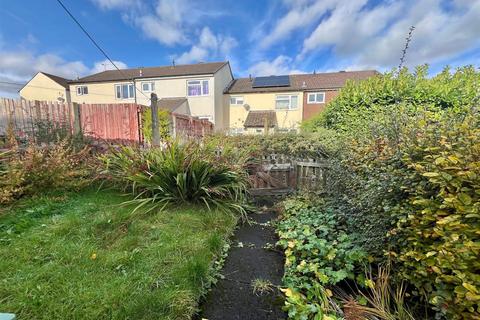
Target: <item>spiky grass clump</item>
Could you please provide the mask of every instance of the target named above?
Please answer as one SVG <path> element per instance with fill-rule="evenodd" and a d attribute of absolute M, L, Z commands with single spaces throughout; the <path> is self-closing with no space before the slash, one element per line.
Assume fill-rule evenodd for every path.
<path fill-rule="evenodd" d="M 136 197 L 132 200 L 127 202 L 136 204 L 135 210 L 142 208 L 149 210 L 162 210 L 173 204 L 204 204 L 209 210 L 213 208 L 238 212 L 244 215 L 245 211 L 246 176 L 242 171 L 231 168 L 228 164 L 215 161 L 215 157 L 209 154 L 203 154 L 204 149 L 199 145 L 194 143 L 182 144 L 174 142 L 163 149 L 159 148 L 143 150 L 126 147 L 111 153 L 103 158 L 106 165 L 106 173 L 113 181 L 122 186 Z"/>

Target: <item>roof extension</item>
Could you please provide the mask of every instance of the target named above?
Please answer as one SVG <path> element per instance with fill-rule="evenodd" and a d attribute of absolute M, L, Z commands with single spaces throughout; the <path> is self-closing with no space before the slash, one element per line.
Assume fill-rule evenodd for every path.
<path fill-rule="evenodd" d="M 244 127 L 247 128 L 264 128 L 267 123 L 268 128 L 269 127 L 276 127 L 277 125 L 277 121 L 276 112 L 273 110 L 262 110 L 260 111 L 249 111 L 249 112 L 244 123 Z"/>
<path fill-rule="evenodd" d="M 215 73 L 229 62 L 212 62 L 210 63 L 202 63 L 171 66 L 147 67 L 118 70 L 108 70 L 71 81 L 69 83 L 79 83 L 102 82 L 127 80 L 147 78 L 195 75 L 211 74 Z"/>
<path fill-rule="evenodd" d="M 158 99 L 158 104 L 161 109 L 165 109 L 170 111 L 174 113 L 176 109 L 184 103 L 189 101 L 184 97 L 176 97 L 174 98 L 163 98 L 159 100 Z"/>
<path fill-rule="evenodd" d="M 253 82 L 253 78 L 241 78 L 234 80 L 229 88 L 226 92 L 231 94 L 242 93 L 271 92 L 303 91 L 323 89 L 335 89 L 343 87 L 347 80 L 363 80 L 379 74 L 376 70 L 366 70 L 364 71 L 345 71 L 329 73 L 307 74 L 300 74 L 290 75 L 290 86 L 262 87 L 257 88 L 252 86 Z"/>

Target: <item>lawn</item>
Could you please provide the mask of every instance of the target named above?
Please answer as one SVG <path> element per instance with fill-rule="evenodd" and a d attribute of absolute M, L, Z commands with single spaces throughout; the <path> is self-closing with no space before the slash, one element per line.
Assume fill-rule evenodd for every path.
<path fill-rule="evenodd" d="M 219 212 L 210 212 L 200 207 L 186 207 L 169 210 L 163 213 L 131 214 L 131 208 L 117 206 L 126 198 L 114 191 L 85 190 L 79 193 L 65 196 L 46 196 L 22 201 L 10 209 L 0 211 L 0 312 L 12 312 L 22 319 L 188 319 L 196 310 L 198 300 L 209 283 L 212 261 L 221 251 L 237 220 L 231 215 Z"/>

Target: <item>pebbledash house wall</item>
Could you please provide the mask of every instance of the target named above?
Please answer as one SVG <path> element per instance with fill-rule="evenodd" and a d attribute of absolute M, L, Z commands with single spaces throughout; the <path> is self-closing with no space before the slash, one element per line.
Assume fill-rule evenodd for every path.
<path fill-rule="evenodd" d="M 339 93 L 339 89 L 333 89 L 325 90 L 320 89 L 316 90 L 306 91 L 303 94 L 303 121 L 311 118 L 319 113 L 324 111 L 328 103 L 336 97 Z M 325 93 L 325 99 L 324 103 L 308 103 L 308 93 L 312 93 L 314 92 L 321 92 Z"/>

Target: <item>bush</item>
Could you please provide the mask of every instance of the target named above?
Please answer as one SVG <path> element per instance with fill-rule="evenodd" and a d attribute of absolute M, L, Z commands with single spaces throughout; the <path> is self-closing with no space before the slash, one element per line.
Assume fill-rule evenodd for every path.
<path fill-rule="evenodd" d="M 315 117 L 303 123 L 302 128 L 306 131 L 316 131 L 320 128 L 329 128 L 351 133 L 358 131 L 370 131 L 375 121 L 371 120 L 380 112 L 387 111 L 389 106 L 399 103 L 403 103 L 409 106 L 409 112 L 415 112 L 418 108 L 428 106 L 429 110 L 436 111 L 450 109 L 460 113 L 467 111 L 471 103 L 478 94 L 478 84 L 480 80 L 480 75 L 473 66 L 469 66 L 457 69 L 453 74 L 447 66 L 440 74 L 428 79 L 428 65 L 416 67 L 415 73 L 410 73 L 405 67 L 398 75 L 395 70 L 391 72 L 359 82 L 348 82 L 337 97 L 327 106 L 326 110 Z"/>
<path fill-rule="evenodd" d="M 394 254 L 398 263 L 401 278 L 406 279 L 418 289 L 420 295 L 426 295 L 437 311 L 451 319 L 473 319 L 480 316 L 480 138 L 480 113 L 473 112 L 465 118 L 459 121 L 449 119 L 439 123 L 425 123 L 424 119 L 412 125 L 411 133 L 406 135 L 402 161 L 409 169 L 401 187 L 408 197 L 398 205 L 398 226 L 392 232 L 398 240 Z"/>
<path fill-rule="evenodd" d="M 362 248 L 379 263 L 390 257 L 393 263 L 392 276 L 398 281 L 406 280 L 417 301 L 424 297 L 431 303 L 439 318 L 472 319 L 479 317 L 480 266 L 478 261 L 480 236 L 478 232 L 479 204 L 479 115 L 476 95 L 480 74 L 470 67 L 465 67 L 452 74 L 447 70 L 430 79 L 426 78 L 426 68 L 420 68 L 413 75 L 403 70 L 398 79 L 392 73 L 357 84 L 349 84 L 327 108 L 325 113 L 307 124 L 312 131 L 332 127 L 341 138 L 344 148 L 329 158 L 330 167 L 325 204 L 346 227 L 348 234 L 354 234 Z"/>
<path fill-rule="evenodd" d="M 221 135 L 216 135 L 206 138 L 207 143 L 213 143 L 219 146 L 223 146 L 227 144 L 248 153 L 252 157 L 256 157 L 267 154 L 283 154 L 298 158 L 323 158 L 327 156 L 331 153 L 335 153 L 339 149 L 339 145 L 336 141 L 338 136 L 334 131 L 325 129 L 320 132 L 310 133 L 281 133 L 266 135 L 248 135 L 230 136 L 226 137 Z"/>
<path fill-rule="evenodd" d="M 286 308 L 290 317 L 294 319 L 321 319 L 324 314 L 329 313 L 329 306 L 328 299 L 332 293 L 327 287 L 334 285 L 345 279 L 354 279 L 356 273 L 366 260 L 366 253 L 357 245 L 353 241 L 354 237 L 346 233 L 344 228 L 334 213 L 324 209 L 322 205 L 303 200 L 293 200 L 285 201 L 285 213 L 278 225 L 278 231 L 280 239 L 278 243 L 285 251 L 286 260 L 285 267 L 284 285 L 288 288 L 285 292 L 287 296 Z"/>
<path fill-rule="evenodd" d="M 158 109 L 159 130 L 160 134 L 160 138 L 167 141 L 170 136 L 170 114 L 168 110 Z M 144 108 L 142 115 L 142 130 L 144 138 L 146 142 L 152 142 L 152 115 L 151 108 Z"/>
<path fill-rule="evenodd" d="M 31 144 L 24 149 L 16 147 L 13 150 L 0 154 L 0 203 L 4 204 L 9 203 L 24 196 L 38 194 L 46 191 L 59 190 L 77 190 L 90 182 L 92 177 L 92 173 L 89 162 L 90 157 L 88 147 L 78 150 L 69 144 L 68 140 L 64 140 L 57 144 L 42 147 Z"/>
<path fill-rule="evenodd" d="M 245 213 L 246 176 L 241 170 L 235 170 L 220 161 L 216 161 L 204 153 L 205 149 L 195 143 L 181 144 L 177 142 L 172 142 L 165 149 L 157 148 L 143 150 L 126 147 L 107 155 L 102 158 L 105 164 L 105 176 L 118 185 L 122 186 L 136 197 L 132 202 L 137 204 L 136 209 L 147 206 L 149 210 L 162 210 L 169 205 L 187 203 L 200 204 L 205 205 L 209 209 L 213 207 Z"/>

